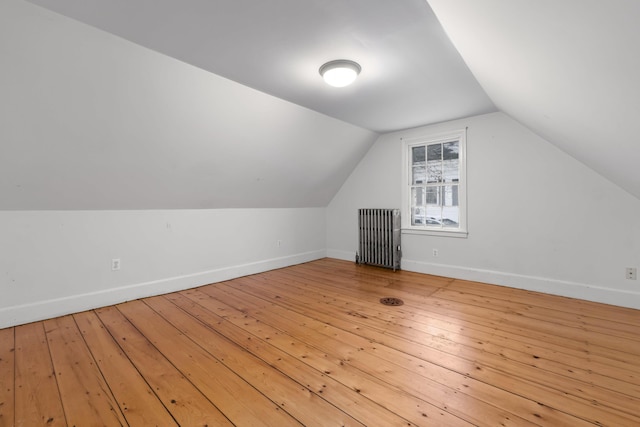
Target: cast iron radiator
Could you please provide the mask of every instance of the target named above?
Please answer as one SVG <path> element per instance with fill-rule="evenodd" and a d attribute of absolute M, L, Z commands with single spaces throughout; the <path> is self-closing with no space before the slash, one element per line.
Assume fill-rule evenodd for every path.
<path fill-rule="evenodd" d="M 400 209 L 358 209 L 358 216 L 359 238 L 359 251 L 356 255 L 356 263 L 361 264 L 366 264 L 390 268 L 394 270 L 400 269 L 401 250 L 400 241 L 401 234 L 400 231 Z"/>

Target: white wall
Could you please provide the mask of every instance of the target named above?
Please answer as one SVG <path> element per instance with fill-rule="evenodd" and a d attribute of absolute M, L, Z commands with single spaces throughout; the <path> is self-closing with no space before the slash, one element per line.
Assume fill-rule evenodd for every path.
<path fill-rule="evenodd" d="M 197 286 L 325 257 L 325 208 L 302 208 L 295 209 L 160 210 L 140 211 L 0 211 L 0 328 L 112 304 L 123 301 Z M 111 271 L 112 258 L 121 258 L 121 271 Z"/>
<path fill-rule="evenodd" d="M 0 13 L 0 327 L 17 324 L 248 274 L 325 256 L 325 208 L 347 176 L 378 135 L 249 88 L 21 0 L 1 0 Z M 111 258 L 122 258 L 122 271 L 110 271 Z"/>
<path fill-rule="evenodd" d="M 357 247 L 357 226 L 356 209 L 364 207 L 401 208 L 401 138 L 421 136 L 467 127 L 468 213 L 469 236 L 465 239 L 402 234 L 403 268 L 408 270 L 492 283 L 632 307 L 640 309 L 640 281 L 625 280 L 625 267 L 640 267 L 640 201 L 533 133 L 501 112 L 436 125 L 387 134 L 380 137 L 344 184 L 327 208 L 327 252 L 329 256 L 352 260 Z M 433 248 L 440 249 L 438 258 L 432 256 Z"/>

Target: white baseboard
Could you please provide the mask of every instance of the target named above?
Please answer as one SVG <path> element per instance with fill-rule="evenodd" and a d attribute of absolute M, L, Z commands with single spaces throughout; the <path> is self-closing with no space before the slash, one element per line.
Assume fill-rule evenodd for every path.
<path fill-rule="evenodd" d="M 4 328 L 55 317 L 111 305 L 141 298 L 173 292 L 253 274 L 307 262 L 326 257 L 326 250 L 318 250 L 288 256 L 221 268 L 212 270 L 108 289 L 89 293 L 42 301 L 0 309 L 0 328 Z"/>
<path fill-rule="evenodd" d="M 346 251 L 334 249 L 328 249 L 327 252 L 327 257 L 343 260 L 348 261 L 354 261 L 355 263 L 355 251 L 353 252 Z"/>
<path fill-rule="evenodd" d="M 403 259 L 401 265 L 403 270 L 492 284 L 533 291 L 625 307 L 640 309 L 640 292 L 632 292 L 561 280 L 487 270 L 458 266 L 444 265 L 412 260 Z M 333 251 L 328 251 L 328 257 Z"/>

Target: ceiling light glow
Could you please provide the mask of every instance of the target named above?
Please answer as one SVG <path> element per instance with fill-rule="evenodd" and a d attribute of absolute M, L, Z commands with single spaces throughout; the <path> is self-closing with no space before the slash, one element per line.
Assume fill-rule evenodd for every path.
<path fill-rule="evenodd" d="M 335 60 L 326 63 L 320 67 L 319 72 L 327 84 L 336 87 L 344 87 L 354 82 L 361 70 L 360 65 L 353 61 L 347 60 Z"/>

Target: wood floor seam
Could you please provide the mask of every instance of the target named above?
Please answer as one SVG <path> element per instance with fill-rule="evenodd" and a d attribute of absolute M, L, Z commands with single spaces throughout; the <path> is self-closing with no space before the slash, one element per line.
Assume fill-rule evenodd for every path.
<path fill-rule="evenodd" d="M 112 426 L 355 426 L 467 427 L 472 426 L 628 427 L 640 425 L 640 311 L 505 287 L 400 270 L 396 271 L 327 258 L 217 283 L 0 330 L 0 427 L 108 425 Z M 402 306 L 384 306 L 379 299 L 389 297 L 402 299 Z"/>

